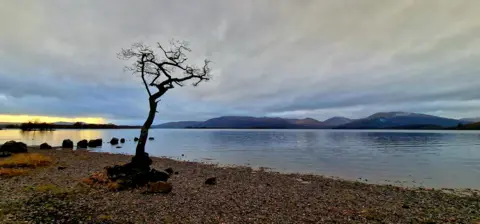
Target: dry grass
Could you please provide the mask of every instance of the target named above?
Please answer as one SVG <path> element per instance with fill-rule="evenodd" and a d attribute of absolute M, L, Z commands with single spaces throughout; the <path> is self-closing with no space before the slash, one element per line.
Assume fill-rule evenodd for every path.
<path fill-rule="evenodd" d="M 113 191 L 118 191 L 121 189 L 121 185 L 117 182 L 112 181 L 108 179 L 107 174 L 104 172 L 94 172 L 90 177 L 82 179 L 82 183 L 92 186 L 97 186 L 106 187 L 108 190 Z"/>
<path fill-rule="evenodd" d="M 0 177 L 11 177 L 24 175 L 28 173 L 28 170 L 21 169 L 9 168 L 0 168 Z"/>
<path fill-rule="evenodd" d="M 33 168 L 51 165 L 53 161 L 50 157 L 37 153 L 22 153 L 20 154 L 16 154 L 12 156 L 2 160 L 0 160 L 0 168 Z"/>

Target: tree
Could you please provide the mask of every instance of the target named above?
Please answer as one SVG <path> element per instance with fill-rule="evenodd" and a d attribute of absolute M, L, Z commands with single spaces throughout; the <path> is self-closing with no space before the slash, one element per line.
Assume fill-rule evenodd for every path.
<path fill-rule="evenodd" d="M 168 91 L 176 87 L 183 87 L 190 80 L 194 87 L 198 86 L 202 82 L 207 81 L 211 79 L 209 64 L 210 60 L 205 60 L 201 67 L 192 64 L 188 64 L 186 53 L 191 51 L 185 42 L 172 41 L 170 49 L 166 49 L 159 42 L 156 49 L 161 55 L 157 55 L 153 49 L 140 42 L 133 44 L 130 48 L 122 49 L 118 56 L 121 60 L 134 60 L 132 65 L 125 68 L 134 74 L 139 75 L 148 94 L 149 112 L 148 116 L 141 129 L 139 140 L 137 144 L 135 155 L 132 160 L 132 164 L 139 166 L 144 166 L 149 167 L 151 161 L 145 151 L 145 147 L 148 137 L 148 132 L 155 118 L 157 111 L 157 106 L 162 96 Z"/>

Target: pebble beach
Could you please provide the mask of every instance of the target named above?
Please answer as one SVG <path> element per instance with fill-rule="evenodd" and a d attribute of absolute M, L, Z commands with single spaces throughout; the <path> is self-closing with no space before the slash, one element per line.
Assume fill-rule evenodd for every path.
<path fill-rule="evenodd" d="M 167 158 L 153 158 L 153 168 L 160 170 L 171 168 L 175 172 L 168 181 L 173 187 L 172 192 L 165 194 L 151 194 L 140 188 L 132 190 L 114 191 L 103 186 L 90 186 L 81 181 L 96 172 L 103 172 L 105 166 L 128 163 L 132 156 L 127 155 L 63 149 L 41 150 L 31 148 L 28 153 L 39 153 L 51 158 L 53 163 L 49 166 L 34 169 L 23 175 L 11 177 L 0 177 L 0 223 L 480 223 L 480 195 L 474 189 L 468 194 L 459 194 L 443 189 L 408 188 L 388 185 L 377 185 L 329 178 L 315 175 L 287 174 L 241 166 L 226 167 L 195 162 L 180 161 Z M 205 185 L 205 180 L 214 176 L 217 180 L 215 185 Z"/>

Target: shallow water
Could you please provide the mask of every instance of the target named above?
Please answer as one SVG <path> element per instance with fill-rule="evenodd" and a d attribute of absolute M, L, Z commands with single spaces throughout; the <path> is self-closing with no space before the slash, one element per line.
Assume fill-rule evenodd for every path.
<path fill-rule="evenodd" d="M 412 186 L 463 188 L 480 188 L 480 131 L 403 131 L 339 130 L 231 130 L 153 129 L 149 135 L 156 139 L 147 143 L 147 151 L 152 155 L 173 157 L 181 159 L 226 164 L 248 165 L 254 167 L 269 167 L 282 172 L 293 172 L 312 173 L 374 183 L 381 183 Z M 133 138 L 138 135 L 139 130 L 59 130 L 51 132 L 22 132 L 18 130 L 0 130 L 0 144 L 9 140 L 23 141 L 29 145 L 38 145 L 45 142 L 55 146 L 61 145 L 62 140 L 68 138 L 76 142 L 82 139 L 102 138 L 107 142 L 111 137 L 126 138 L 127 142 L 118 148 L 106 144 L 101 148 L 94 149 L 98 151 L 133 154 L 135 149 Z"/>

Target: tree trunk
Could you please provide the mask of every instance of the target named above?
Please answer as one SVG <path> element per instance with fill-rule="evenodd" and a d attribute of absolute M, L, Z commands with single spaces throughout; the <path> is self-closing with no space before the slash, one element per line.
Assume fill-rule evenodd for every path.
<path fill-rule="evenodd" d="M 149 98 L 149 104 L 150 110 L 147 119 L 141 129 L 139 140 L 136 148 L 136 152 L 134 157 L 131 162 L 144 166 L 148 164 L 140 164 L 143 163 L 148 163 L 149 157 L 148 159 L 148 154 L 145 153 L 145 146 L 148 139 L 148 133 L 151 126 L 154 120 L 156 114 L 157 104 L 153 98 Z M 150 165 L 149 163 L 148 166 Z"/>

